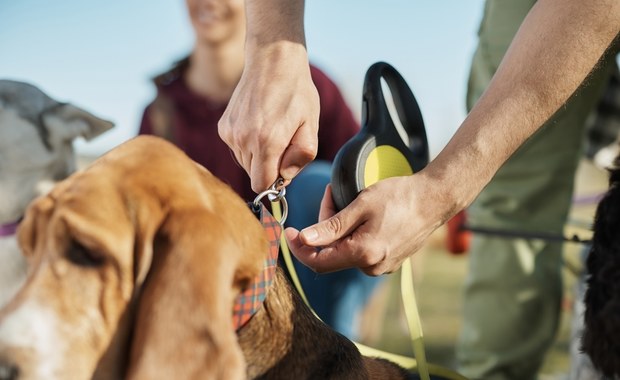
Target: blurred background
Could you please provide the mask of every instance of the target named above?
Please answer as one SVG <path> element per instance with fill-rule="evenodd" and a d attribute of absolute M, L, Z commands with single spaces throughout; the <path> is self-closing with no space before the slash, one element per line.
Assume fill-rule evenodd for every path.
<path fill-rule="evenodd" d="M 0 1 L 0 52 L 0 77 L 31 82 L 56 99 L 71 102 L 116 123 L 115 129 L 88 143 L 79 140 L 75 145 L 79 154 L 95 156 L 136 135 L 143 107 L 155 96 L 149 79 L 189 52 L 193 39 L 183 0 L 150 1 L 146 0 L 102 1 L 66 0 L 55 2 L 40 0 Z M 400 71 L 416 95 L 426 122 L 433 157 L 442 148 L 465 116 L 464 99 L 469 62 L 475 48 L 477 27 L 482 13 L 482 0 L 411 1 L 406 0 L 359 1 L 353 0 L 313 0 L 306 3 L 306 29 L 309 54 L 312 61 L 327 72 L 337 82 L 358 118 L 361 105 L 361 92 L 365 71 L 375 61 L 386 61 Z"/>
<path fill-rule="evenodd" d="M 189 52 L 193 39 L 183 0 L 131 0 L 115 1 L 67 0 L 52 2 L 45 0 L 0 0 L 0 77 L 30 82 L 56 99 L 73 103 L 116 123 L 115 128 L 91 142 L 77 141 L 75 149 L 86 162 L 136 135 L 143 108 L 156 94 L 149 79 Z M 386 61 L 400 71 L 417 97 L 426 125 L 432 157 L 437 155 L 465 117 L 465 91 L 470 62 L 475 47 L 477 29 L 482 13 L 483 0 L 413 0 L 360 1 L 356 0 L 311 0 L 306 3 L 306 28 L 308 49 L 311 61 L 328 73 L 336 82 L 359 119 L 362 85 L 366 69 L 376 61 Z M 445 252 L 444 232 L 441 228 L 431 238 L 426 248 L 414 256 L 416 290 L 425 333 L 429 361 L 451 367 L 454 363 L 453 348 L 460 322 L 460 289 L 467 269 L 467 255 L 453 256 Z M 394 274 L 377 293 L 362 319 L 364 342 L 393 352 L 412 355 L 399 297 L 398 274 Z M 564 317 L 558 340 L 545 364 L 544 373 L 552 378 L 567 371 L 568 365 L 568 327 L 574 276 L 567 265 Z M 577 194 L 590 194 L 606 188 L 605 174 L 584 163 L 579 173 Z M 579 218 L 590 221 L 594 208 L 590 205 L 574 211 Z M 568 246 L 566 262 L 570 263 L 578 248 Z"/>

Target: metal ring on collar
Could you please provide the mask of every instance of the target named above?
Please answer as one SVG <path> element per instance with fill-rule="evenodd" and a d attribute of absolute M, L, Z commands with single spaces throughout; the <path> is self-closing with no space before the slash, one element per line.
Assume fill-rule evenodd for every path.
<path fill-rule="evenodd" d="M 270 188 L 260 193 L 256 197 L 253 202 L 254 206 L 259 206 L 261 199 L 267 196 L 271 202 L 279 201 L 281 205 L 282 209 L 282 216 L 279 222 L 283 226 L 288 216 L 288 205 L 287 201 L 285 197 L 286 193 L 286 189 L 283 185 L 284 182 L 282 178 L 278 178 Z"/>

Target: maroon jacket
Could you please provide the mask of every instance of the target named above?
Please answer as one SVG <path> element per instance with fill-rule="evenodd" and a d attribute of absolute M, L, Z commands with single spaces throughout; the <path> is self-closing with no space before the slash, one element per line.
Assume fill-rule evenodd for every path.
<path fill-rule="evenodd" d="M 250 186 L 250 179 L 243 169 L 235 162 L 232 152 L 218 135 L 217 124 L 225 109 L 225 105 L 214 105 L 209 100 L 194 93 L 185 85 L 184 76 L 187 66 L 187 58 L 170 71 L 159 76 L 154 80 L 158 93 L 156 99 L 146 107 L 143 115 L 139 134 L 155 134 L 169 139 L 182 149 L 191 158 L 204 166 L 229 185 L 247 201 L 254 199 L 255 195 Z M 359 126 L 335 84 L 317 68 L 311 65 L 311 75 L 320 97 L 320 111 L 317 159 L 332 161 L 340 147 L 359 130 Z"/>

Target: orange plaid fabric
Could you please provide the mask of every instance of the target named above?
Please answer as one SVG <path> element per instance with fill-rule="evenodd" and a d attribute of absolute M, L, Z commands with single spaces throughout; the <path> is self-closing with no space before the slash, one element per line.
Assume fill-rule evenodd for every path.
<path fill-rule="evenodd" d="M 260 208 L 255 208 L 250 204 L 252 210 L 259 219 L 264 228 L 270 243 L 268 255 L 265 259 L 262 272 L 256 276 L 251 285 L 236 298 L 233 308 L 233 324 L 238 331 L 256 312 L 262 305 L 266 297 L 267 292 L 273 281 L 278 262 L 279 246 L 281 232 L 281 225 L 265 207 L 261 203 Z"/>

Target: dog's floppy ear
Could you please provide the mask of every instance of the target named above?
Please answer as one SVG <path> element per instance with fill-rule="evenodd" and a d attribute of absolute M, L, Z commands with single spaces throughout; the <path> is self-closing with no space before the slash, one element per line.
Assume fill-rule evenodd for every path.
<path fill-rule="evenodd" d="M 102 119 L 78 107 L 68 103 L 65 103 L 44 112 L 42 118 L 52 140 L 69 141 L 78 137 L 82 137 L 89 140 L 112 128 L 114 124 L 107 120 Z"/>
<path fill-rule="evenodd" d="M 232 324 L 232 306 L 235 293 L 232 286 L 240 248 L 236 241 L 225 231 L 220 230 L 216 217 L 202 210 L 194 210 L 170 215 L 154 239 L 151 266 L 141 291 L 135 323 L 131 352 L 128 379 L 167 378 L 186 378 L 243 379 L 245 372 L 245 364 Z"/>
<path fill-rule="evenodd" d="M 245 363 L 233 325 L 233 304 L 243 285 L 259 274 L 269 247 L 263 227 L 244 202 L 229 188 L 203 169 L 198 170 L 201 184 L 189 175 L 184 183 L 193 183 L 181 196 L 173 198 L 181 202 L 170 201 L 163 222 L 152 238 L 152 262 L 141 290 L 135 322 L 127 379 L 178 378 L 245 379 Z M 149 254 L 148 248 L 140 251 L 142 264 L 147 262 Z M 137 273 L 144 273 L 144 265 L 139 266 Z"/>

